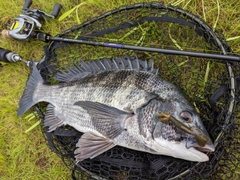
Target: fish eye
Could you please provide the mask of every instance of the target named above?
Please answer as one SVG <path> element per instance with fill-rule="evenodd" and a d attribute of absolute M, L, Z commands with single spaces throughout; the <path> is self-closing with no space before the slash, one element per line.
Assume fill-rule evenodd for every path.
<path fill-rule="evenodd" d="M 186 111 L 182 111 L 180 114 L 180 118 L 184 121 L 189 123 L 192 122 L 192 114 L 190 112 Z"/>

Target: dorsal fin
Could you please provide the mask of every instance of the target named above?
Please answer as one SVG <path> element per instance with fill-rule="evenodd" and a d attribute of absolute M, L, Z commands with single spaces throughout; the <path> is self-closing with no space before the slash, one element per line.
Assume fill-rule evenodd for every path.
<path fill-rule="evenodd" d="M 154 67 L 153 60 L 149 62 L 146 61 L 148 60 L 139 60 L 136 54 L 132 57 L 126 56 L 122 57 L 118 57 L 114 59 L 107 59 L 107 58 L 87 63 L 83 61 L 79 61 L 81 65 L 78 65 L 74 64 L 74 68 L 66 67 L 67 72 L 61 71 L 55 75 L 55 79 L 62 82 L 71 82 L 88 76 L 106 71 L 110 71 L 119 69 L 121 70 L 128 69 L 132 69 L 138 71 L 144 71 L 149 72 L 153 74 L 158 74 L 158 69 L 154 69 Z"/>

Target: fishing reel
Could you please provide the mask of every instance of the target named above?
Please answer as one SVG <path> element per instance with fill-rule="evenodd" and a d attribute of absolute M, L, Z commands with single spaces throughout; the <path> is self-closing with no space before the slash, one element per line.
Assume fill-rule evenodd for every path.
<path fill-rule="evenodd" d="M 58 15 L 61 8 L 61 5 L 57 3 L 54 6 L 53 10 L 51 14 L 47 14 L 47 13 L 43 11 L 38 9 L 31 10 L 28 8 L 32 5 L 32 0 L 26 0 L 24 5 L 22 9 L 23 14 L 21 14 L 16 18 L 15 18 L 10 30 L 3 30 L 1 34 L 5 37 L 10 37 L 17 40 L 27 40 L 27 41 L 31 38 L 42 40 L 42 39 L 39 35 L 41 31 L 40 31 L 42 27 L 42 22 L 50 18 L 55 19 Z M 45 38 L 44 41 L 48 41 Z"/>

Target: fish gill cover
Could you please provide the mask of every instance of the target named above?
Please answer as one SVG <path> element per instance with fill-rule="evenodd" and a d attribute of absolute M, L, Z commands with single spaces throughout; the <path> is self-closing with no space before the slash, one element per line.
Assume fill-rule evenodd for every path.
<path fill-rule="evenodd" d="M 239 114 L 238 99 L 239 91 L 238 87 L 240 64 L 236 63 L 223 62 L 210 59 L 171 55 L 142 51 L 117 49 L 62 42 L 53 42 L 45 49 L 46 55 L 39 67 L 44 80 L 49 84 L 55 84 L 54 76 L 56 72 L 78 64 L 80 60 L 89 61 L 97 60 L 106 58 L 110 59 L 125 56 L 134 57 L 136 53 L 139 59 L 154 60 L 155 68 L 159 68 L 159 76 L 177 86 L 186 94 L 188 99 L 200 116 L 209 134 L 214 141 L 216 148 L 214 153 L 208 153 L 209 161 L 199 163 L 136 151 L 122 147 L 117 146 L 94 158 L 84 160 L 75 165 L 74 152 L 78 141 L 82 133 L 69 126 L 63 126 L 50 133 L 46 128 L 42 127 L 43 133 L 51 149 L 59 155 L 67 166 L 72 169 L 72 179 L 182 179 L 207 178 L 218 179 L 226 175 L 226 171 L 232 170 L 238 166 L 239 156 L 239 143 L 237 139 L 239 127 Z M 142 3 L 121 7 L 89 20 L 77 26 L 71 28 L 58 35 L 59 37 L 93 41 L 109 42 L 161 48 L 223 54 L 234 54 L 225 41 L 223 36 L 215 31 L 197 16 L 179 8 L 165 5 L 161 3 L 154 2 L 152 3 Z M 36 106 L 40 118 L 44 119 L 47 104 L 41 103 Z"/>

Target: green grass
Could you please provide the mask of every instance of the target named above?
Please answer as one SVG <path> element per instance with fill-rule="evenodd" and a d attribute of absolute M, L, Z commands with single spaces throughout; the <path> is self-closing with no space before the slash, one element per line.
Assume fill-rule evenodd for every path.
<path fill-rule="evenodd" d="M 0 67 L 0 154 L 0 180 L 14 180 L 49 179 L 53 180 L 66 179 L 70 179 L 70 172 L 65 166 L 57 155 L 50 151 L 45 142 L 42 136 L 41 131 L 39 126 L 27 133 L 26 132 L 31 126 L 37 122 L 37 119 L 28 120 L 23 117 L 18 118 L 16 114 L 19 99 L 24 89 L 29 70 L 23 63 L 17 63 L 13 64 L 3 64 Z M 203 18 L 210 26 L 214 27 L 224 35 L 228 41 L 234 52 L 240 54 L 240 0 L 213 0 L 209 1 L 203 0 L 199 1 L 191 0 L 165 0 L 164 3 L 177 5 Z M 64 0 L 57 1 L 63 5 L 62 14 L 75 7 L 73 11 L 66 16 L 62 16 L 62 21 L 52 20 L 47 22 L 44 26 L 44 31 L 54 35 L 72 26 L 110 10 L 118 7 L 122 5 L 142 1 L 133 0 L 129 1 L 125 0 L 116 0 L 112 1 L 102 0 L 68 1 Z M 19 54 L 25 59 L 32 59 L 39 60 L 43 54 L 43 47 L 45 43 L 36 41 L 26 42 L 20 42 L 10 39 L 4 39 L 0 36 L 0 47 L 10 50 Z M 0 9 L 1 15 L 0 17 L 1 29 L 9 29 L 13 19 L 21 13 L 21 8 L 23 4 L 23 0 L 17 0 L 13 1 L 0 1 Z M 50 13 L 56 0 L 34 0 L 31 8 L 35 9 L 39 8 Z M 209 74 L 207 72 L 203 78 L 205 82 Z M 234 173 L 239 175 L 239 169 Z M 81 12 L 80 14 L 76 15 L 76 12 Z M 176 41 L 176 46 L 180 47 Z M 205 68 L 211 68 L 211 65 Z M 136 43 L 141 44 L 141 42 Z"/>

